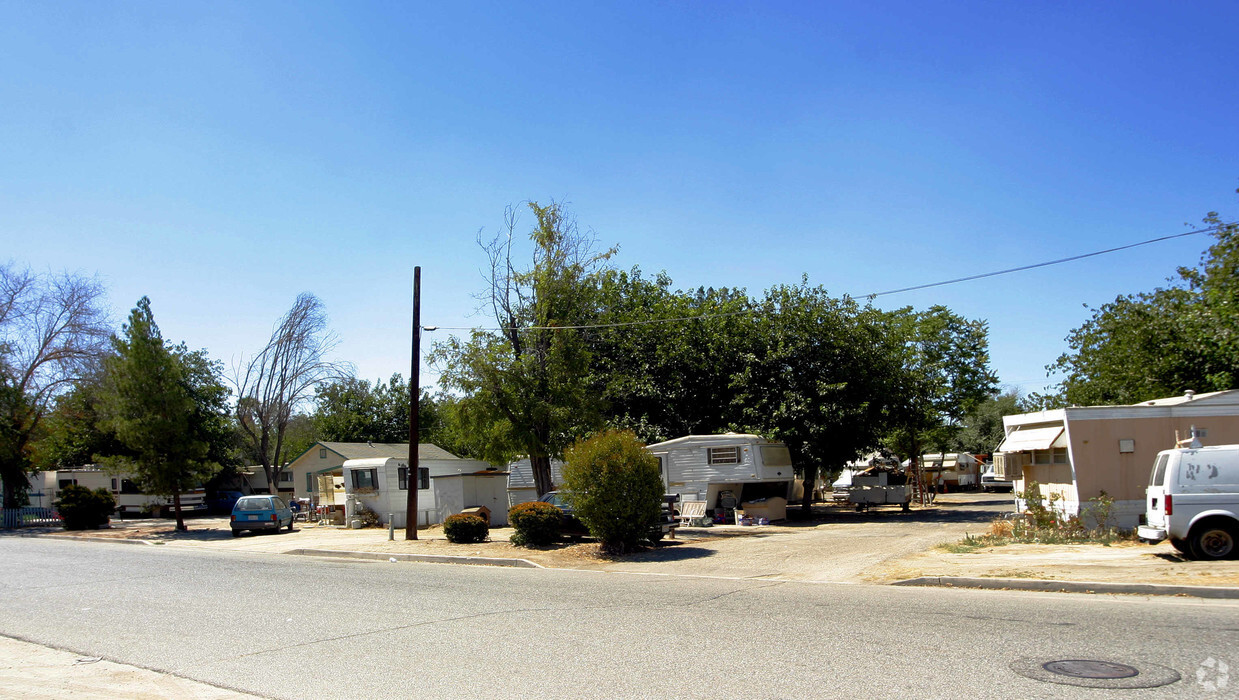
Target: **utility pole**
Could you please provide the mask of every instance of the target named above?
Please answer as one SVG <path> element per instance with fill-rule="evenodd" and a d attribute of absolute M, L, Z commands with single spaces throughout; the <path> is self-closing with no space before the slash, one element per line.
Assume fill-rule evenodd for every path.
<path fill-rule="evenodd" d="M 419 373 L 420 357 L 420 337 L 422 328 L 420 322 L 420 266 L 414 266 L 413 295 L 412 348 L 411 372 L 409 384 L 410 394 L 408 471 L 406 481 L 407 491 L 405 540 L 417 540 L 418 494 L 420 478 L 418 447 L 420 442 L 419 419 L 420 377 Z"/>

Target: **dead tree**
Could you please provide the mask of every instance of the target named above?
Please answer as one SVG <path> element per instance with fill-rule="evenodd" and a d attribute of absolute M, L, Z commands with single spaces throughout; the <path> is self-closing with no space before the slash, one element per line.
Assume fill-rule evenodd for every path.
<path fill-rule="evenodd" d="M 313 397 L 315 387 L 321 383 L 342 377 L 347 373 L 348 364 L 327 360 L 328 355 L 338 342 L 336 336 L 330 332 L 322 302 L 311 293 L 301 293 L 288 312 L 277 323 L 265 348 L 247 362 L 241 361 L 234 366 L 233 380 L 238 396 L 236 413 L 249 453 L 263 466 L 271 494 L 277 493 L 280 475 L 284 467 L 285 436 L 289 425 L 298 410 Z"/>

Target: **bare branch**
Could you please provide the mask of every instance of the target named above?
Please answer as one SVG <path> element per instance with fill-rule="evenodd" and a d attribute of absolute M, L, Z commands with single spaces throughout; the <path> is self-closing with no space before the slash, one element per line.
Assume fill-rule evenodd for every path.
<path fill-rule="evenodd" d="M 247 362 L 243 359 L 234 364 L 232 380 L 238 395 L 236 413 L 254 457 L 260 460 L 274 491 L 283 462 L 284 439 L 288 425 L 297 411 L 311 401 L 316 385 L 351 375 L 351 364 L 331 360 L 327 357 L 339 342 L 337 336 L 329 330 L 327 317 L 321 301 L 311 293 L 301 293 L 292 307 L 276 324 L 266 346 Z"/>

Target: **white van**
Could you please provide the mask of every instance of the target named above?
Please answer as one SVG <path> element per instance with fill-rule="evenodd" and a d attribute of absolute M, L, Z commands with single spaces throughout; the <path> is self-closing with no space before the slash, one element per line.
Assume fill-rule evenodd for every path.
<path fill-rule="evenodd" d="M 1167 538 L 1176 549 L 1193 559 L 1222 559 L 1239 557 L 1239 444 L 1207 447 L 1164 450 L 1157 455 L 1146 493 L 1146 525 L 1137 527 L 1137 536 L 1146 542 L 1155 543 Z"/>

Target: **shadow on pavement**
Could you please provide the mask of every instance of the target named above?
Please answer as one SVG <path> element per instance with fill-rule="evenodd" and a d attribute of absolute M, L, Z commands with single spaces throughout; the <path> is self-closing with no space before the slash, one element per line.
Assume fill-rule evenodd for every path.
<path fill-rule="evenodd" d="M 715 551 L 695 546 L 685 543 L 676 543 L 666 542 L 655 549 L 623 557 L 623 561 L 632 562 L 681 561 L 707 558 L 716 555 Z"/>

